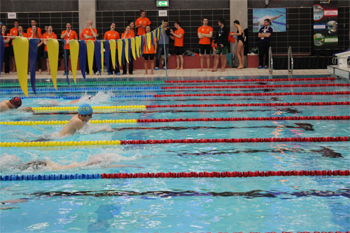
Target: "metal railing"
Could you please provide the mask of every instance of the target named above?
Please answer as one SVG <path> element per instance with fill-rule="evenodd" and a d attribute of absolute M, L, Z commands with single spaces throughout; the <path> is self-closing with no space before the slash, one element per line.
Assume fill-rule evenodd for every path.
<path fill-rule="evenodd" d="M 269 75 L 272 76 L 273 74 L 273 57 L 272 52 L 272 48 L 270 45 L 269 50 L 269 52 L 268 57 L 269 61 L 268 65 L 269 63 L 268 69 L 269 67 Z"/>
<path fill-rule="evenodd" d="M 294 62 L 293 58 L 292 49 L 290 45 L 288 48 L 288 74 L 291 78 L 292 77 L 294 68 Z"/>

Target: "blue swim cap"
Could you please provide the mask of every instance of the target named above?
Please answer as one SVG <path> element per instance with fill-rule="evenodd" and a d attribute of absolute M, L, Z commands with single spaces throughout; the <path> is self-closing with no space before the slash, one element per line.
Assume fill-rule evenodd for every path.
<path fill-rule="evenodd" d="M 92 107 L 88 104 L 84 103 L 85 104 L 80 105 L 78 109 L 78 113 L 81 115 L 87 115 L 93 113 L 93 111 Z"/>

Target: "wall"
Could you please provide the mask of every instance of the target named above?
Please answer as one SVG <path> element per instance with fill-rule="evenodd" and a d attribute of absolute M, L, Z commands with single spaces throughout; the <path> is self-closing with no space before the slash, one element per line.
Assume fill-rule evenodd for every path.
<path fill-rule="evenodd" d="M 217 9 L 213 10 L 168 10 L 168 17 L 158 17 L 158 11 L 147 11 L 146 13 L 152 24 L 151 25 L 152 29 L 153 29 L 161 24 L 162 20 L 167 19 L 170 23 L 170 25 L 173 29 L 173 21 L 180 21 L 181 25 L 185 32 L 184 41 L 184 49 L 199 53 L 199 48 L 197 30 L 202 24 L 202 19 L 204 16 L 209 18 L 209 25 L 213 27 L 214 31 L 216 31 L 218 27 L 217 24 L 217 19 L 222 18 L 227 19 L 226 26 L 229 27 L 230 25 L 229 23 L 230 13 L 229 9 Z M 101 39 L 104 32 L 109 31 L 111 22 L 116 22 L 116 31 L 118 31 L 120 35 L 125 31 L 125 27 L 128 20 L 136 20 L 139 16 L 139 11 L 99 11 L 96 13 L 97 29 Z M 170 46 L 170 52 L 174 51 L 173 50 L 173 46 Z M 172 40 L 170 43 L 173 44 Z"/>
<path fill-rule="evenodd" d="M 78 0 L 0 0 L 0 12 L 34 12 L 55 11 L 78 11 Z"/>

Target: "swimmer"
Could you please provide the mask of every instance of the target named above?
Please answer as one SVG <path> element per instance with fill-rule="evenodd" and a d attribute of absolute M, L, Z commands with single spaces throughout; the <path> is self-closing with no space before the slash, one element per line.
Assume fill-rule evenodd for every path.
<path fill-rule="evenodd" d="M 93 96 L 91 95 L 87 95 L 89 96 L 84 96 L 79 99 L 69 102 L 68 104 L 73 104 L 78 102 L 83 99 L 87 100 L 91 100 Z"/>
<path fill-rule="evenodd" d="M 22 101 L 20 97 L 14 97 L 10 100 L 4 100 L 0 102 L 0 112 L 3 112 L 8 111 L 12 109 L 17 109 L 22 105 Z M 34 112 L 31 107 L 27 107 L 20 109 L 23 111 L 31 112 L 35 113 Z"/>
<path fill-rule="evenodd" d="M 108 156 L 94 155 L 91 159 L 85 162 L 80 163 L 76 162 L 72 162 L 71 164 L 65 165 L 60 165 L 50 160 L 36 161 L 31 161 L 26 163 L 22 162 L 22 163 L 18 165 L 13 165 L 7 166 L 5 167 L 12 169 L 10 168 L 17 169 L 23 171 L 30 170 L 28 171 L 49 170 L 54 171 L 85 167 L 96 165 L 100 165 L 100 167 L 107 168 L 131 167 L 139 168 L 143 168 L 143 167 L 131 165 L 127 165 L 113 164 L 112 157 Z"/>
<path fill-rule="evenodd" d="M 85 104 L 80 105 L 78 109 L 78 114 L 74 115 L 71 119 L 64 127 L 60 133 L 59 136 L 60 137 L 67 135 L 73 135 L 77 130 L 81 130 L 84 126 L 92 117 L 93 111 L 92 107 L 88 104 L 87 104 L 83 103 Z"/>

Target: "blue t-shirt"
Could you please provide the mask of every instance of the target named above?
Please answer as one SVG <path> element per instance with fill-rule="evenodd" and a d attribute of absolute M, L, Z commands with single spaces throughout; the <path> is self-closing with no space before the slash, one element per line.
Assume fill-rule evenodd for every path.
<path fill-rule="evenodd" d="M 271 36 L 273 32 L 273 29 L 270 27 L 262 27 L 259 31 L 259 33 L 267 34 L 269 33 L 271 34 L 270 37 L 266 37 L 260 38 L 260 42 L 271 42 Z"/>

